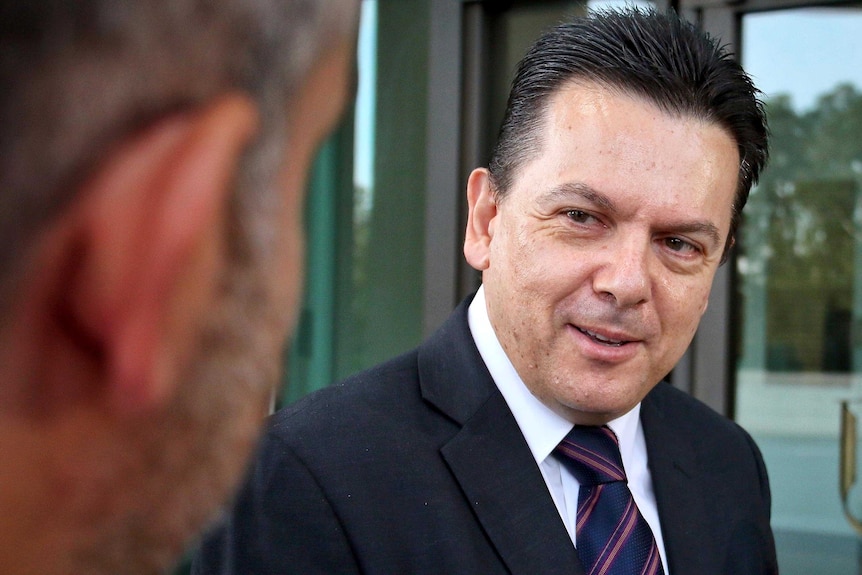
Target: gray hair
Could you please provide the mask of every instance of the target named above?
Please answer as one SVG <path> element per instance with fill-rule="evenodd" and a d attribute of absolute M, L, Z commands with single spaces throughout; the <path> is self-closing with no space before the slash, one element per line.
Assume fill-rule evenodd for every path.
<path fill-rule="evenodd" d="M 0 4 L 0 315 L 5 308 L 18 270 L 39 231 L 68 205 L 82 182 L 118 139 L 168 113 L 195 106 L 223 92 L 242 89 L 260 106 L 262 133 L 247 158 L 240 178 L 271 186 L 284 146 L 288 103 L 314 62 L 333 38 L 353 32 L 357 0 L 7 0 Z"/>

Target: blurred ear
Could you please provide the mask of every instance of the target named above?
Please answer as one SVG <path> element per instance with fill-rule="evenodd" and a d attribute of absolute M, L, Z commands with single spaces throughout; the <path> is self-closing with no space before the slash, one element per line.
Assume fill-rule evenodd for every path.
<path fill-rule="evenodd" d="M 494 221 L 497 214 L 497 204 L 490 183 L 490 177 L 486 168 L 474 169 L 470 175 L 467 186 L 468 214 L 467 228 L 464 246 L 464 254 L 467 261 L 473 268 L 482 271 L 488 268 L 490 261 L 490 245 L 494 231 Z"/>
<path fill-rule="evenodd" d="M 224 264 L 224 224 L 238 163 L 257 126 L 256 108 L 245 96 L 229 94 L 190 112 L 179 113 L 129 137 L 108 156 L 77 196 L 81 199 L 67 218 L 70 232 L 59 236 L 66 247 L 52 250 L 62 261 L 44 263 L 66 271 L 57 275 L 56 303 L 66 340 L 71 343 L 72 352 L 96 364 L 98 394 L 114 412 L 129 413 L 156 407 L 172 396 L 179 372 L 194 351 L 199 323 L 213 301 Z M 63 396 L 53 391 L 47 397 Z M 53 379 L 62 379 L 62 370 Z"/>

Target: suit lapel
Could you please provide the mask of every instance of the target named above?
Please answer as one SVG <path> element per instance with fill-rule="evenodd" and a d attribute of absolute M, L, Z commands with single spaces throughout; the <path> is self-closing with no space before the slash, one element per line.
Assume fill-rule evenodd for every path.
<path fill-rule="evenodd" d="M 577 555 L 537 466 L 511 412 L 493 382 L 474 344 L 467 325 L 467 302 L 463 302 L 443 328 L 420 349 L 419 366 L 423 397 L 462 427 L 440 451 L 482 528 L 513 575 L 558 574 L 583 575 Z"/>
<path fill-rule="evenodd" d="M 697 573 L 701 575 L 716 573 L 719 564 L 716 549 L 711 543 L 715 540 L 707 518 L 706 501 L 707 494 L 703 493 L 699 467 L 688 434 L 682 432 L 679 425 L 667 420 L 662 408 L 663 387 L 669 384 L 661 383 L 642 401 L 641 414 L 651 475 L 671 574 Z"/>
<path fill-rule="evenodd" d="M 575 550 L 529 449 L 501 395 L 495 393 L 441 451 L 483 528 L 512 574 L 532 575 L 538 573 L 547 574 L 582 573 Z"/>

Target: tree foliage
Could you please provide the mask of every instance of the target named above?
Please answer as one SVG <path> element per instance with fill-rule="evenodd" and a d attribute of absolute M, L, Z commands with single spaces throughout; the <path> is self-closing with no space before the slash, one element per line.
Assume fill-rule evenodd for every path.
<path fill-rule="evenodd" d="M 786 95 L 775 96 L 766 103 L 771 135 L 771 153 L 770 164 L 750 198 L 742 231 L 739 268 L 743 281 L 767 291 L 766 336 L 771 346 L 791 353 L 793 361 L 785 361 L 784 369 L 836 369 L 834 346 L 847 347 L 847 353 L 837 353 L 841 358 L 849 357 L 849 337 L 855 275 L 862 259 L 856 252 L 862 250 L 862 234 L 857 197 L 862 186 L 862 93 L 851 84 L 842 84 L 819 98 L 814 109 L 797 114 Z M 844 370 L 850 360 L 840 359 L 838 369 Z"/>

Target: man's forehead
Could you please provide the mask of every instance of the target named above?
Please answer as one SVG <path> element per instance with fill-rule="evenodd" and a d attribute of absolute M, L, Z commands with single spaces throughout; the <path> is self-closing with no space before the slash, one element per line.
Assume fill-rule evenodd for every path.
<path fill-rule="evenodd" d="M 654 112 L 657 118 L 664 118 L 681 124 L 694 122 L 704 127 L 712 127 L 720 129 L 734 145 L 739 145 L 731 129 L 714 119 L 691 109 L 682 110 L 663 101 L 657 101 L 634 88 L 620 84 L 577 77 L 565 82 L 548 97 L 546 104 L 541 111 L 540 119 L 534 134 L 535 141 L 533 159 L 554 144 L 554 138 L 550 137 L 553 122 L 602 116 L 610 118 L 618 117 L 626 111 L 619 109 L 619 103 L 629 103 Z M 567 129 L 578 130 L 581 126 L 577 122 L 566 124 Z"/>
<path fill-rule="evenodd" d="M 548 104 L 543 112 L 545 121 L 552 113 L 568 109 L 575 109 L 582 115 L 611 113 L 617 103 L 626 102 L 647 108 L 665 117 L 685 121 L 694 119 L 704 121 L 706 120 L 693 112 L 680 110 L 664 101 L 651 98 L 637 88 L 621 84 L 604 81 L 587 79 L 578 77 L 570 80 L 560 85 L 549 97 Z"/>

